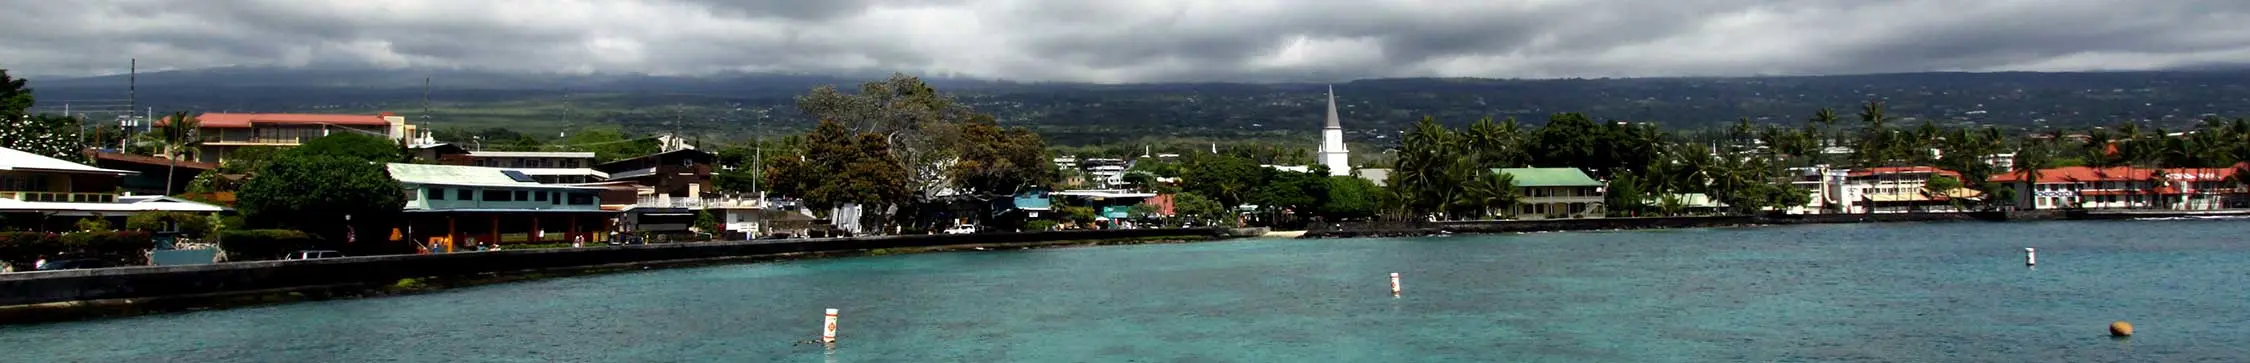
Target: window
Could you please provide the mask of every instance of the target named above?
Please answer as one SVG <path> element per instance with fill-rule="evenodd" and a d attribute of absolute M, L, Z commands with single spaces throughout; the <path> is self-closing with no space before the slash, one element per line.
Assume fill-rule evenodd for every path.
<path fill-rule="evenodd" d="M 525 201 L 529 200 L 527 191 L 514 191 L 514 201 Z"/>
<path fill-rule="evenodd" d="M 550 200 L 552 205 L 562 205 L 564 196 L 559 192 L 548 192 L 550 195 L 549 201 Z"/>
<path fill-rule="evenodd" d="M 530 168 L 543 168 L 545 164 L 544 159 L 528 159 L 523 162 L 523 167 Z"/>
<path fill-rule="evenodd" d="M 456 190 L 456 200 L 467 201 L 474 201 L 474 193 L 471 189 L 467 188 L 464 188 Z"/>
<path fill-rule="evenodd" d="M 488 190 L 484 192 L 483 201 L 502 202 L 511 201 L 511 194 L 509 191 L 501 190 Z"/>
<path fill-rule="evenodd" d="M 595 195 L 588 193 L 570 193 L 568 203 L 571 205 L 587 205 L 594 204 Z"/>
<path fill-rule="evenodd" d="M 539 192 L 535 194 L 535 201 L 544 202 L 550 200 L 548 192 Z"/>
<path fill-rule="evenodd" d="M 431 188 L 427 190 L 430 200 L 446 200 L 446 188 Z"/>

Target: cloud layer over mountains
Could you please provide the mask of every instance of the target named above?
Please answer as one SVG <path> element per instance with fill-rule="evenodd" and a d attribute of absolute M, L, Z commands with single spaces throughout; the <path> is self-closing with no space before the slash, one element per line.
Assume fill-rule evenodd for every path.
<path fill-rule="evenodd" d="M 887 71 L 1002 79 L 1101 82 L 1210 81 L 1325 81 L 1356 78 L 1416 76 L 1531 78 L 2030 70 L 2034 71 L 2137 70 L 2237 64 L 2250 56 L 2250 3 L 2238 0 L 1517 0 L 1493 1 L 1426 0 L 1137 0 L 521 0 L 0 0 L 0 67 L 25 75 L 72 76 L 120 73 L 135 56 L 144 69 L 188 69 L 231 66 L 378 68 L 442 68 L 519 72 L 632 72 L 682 76 L 734 71 L 816 73 Z"/>

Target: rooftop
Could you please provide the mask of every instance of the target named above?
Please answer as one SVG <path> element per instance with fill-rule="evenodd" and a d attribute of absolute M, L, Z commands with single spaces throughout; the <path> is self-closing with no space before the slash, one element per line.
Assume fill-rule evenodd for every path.
<path fill-rule="evenodd" d="M 512 169 L 466 166 L 420 164 L 390 163 L 387 167 L 393 179 L 402 183 L 434 185 L 567 189 L 603 189 L 598 187 L 589 187 L 543 184 L 524 178 L 519 179 L 509 174 L 524 175 Z"/>
<path fill-rule="evenodd" d="M 249 128 L 255 125 L 329 125 L 352 126 L 388 126 L 390 122 L 384 118 L 389 113 L 372 115 L 260 113 L 206 113 L 195 117 L 199 121 L 202 128 Z M 171 122 L 169 118 L 157 120 L 156 126 L 163 126 Z"/>
<path fill-rule="evenodd" d="M 1599 187 L 1605 184 L 1592 178 L 1577 168 L 1496 168 L 1493 172 L 1510 175 L 1513 179 L 1515 185 L 1521 187 Z"/>
<path fill-rule="evenodd" d="M 512 151 L 470 151 L 468 154 L 473 157 L 491 157 L 514 158 L 570 158 L 591 159 L 596 157 L 596 153 L 592 152 L 534 152 Z"/>
<path fill-rule="evenodd" d="M 129 171 L 105 169 L 8 148 L 0 148 L 0 171 L 29 171 L 104 174 L 123 175 L 137 173 Z"/>

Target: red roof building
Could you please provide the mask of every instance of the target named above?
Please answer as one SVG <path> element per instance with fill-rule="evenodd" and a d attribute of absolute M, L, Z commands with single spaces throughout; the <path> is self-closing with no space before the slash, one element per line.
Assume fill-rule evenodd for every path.
<path fill-rule="evenodd" d="M 2022 170 L 1994 176 L 1990 180 L 2016 189 L 2018 208 L 2056 209 L 2075 208 L 2157 208 L 2183 210 L 2203 210 L 2220 209 L 2239 204 L 2246 191 L 2244 185 L 2233 180 L 2234 172 L 2246 165 L 2239 164 L 2228 168 L 2179 168 L 2089 167 L 2081 166 L 2041 169 L 2035 174 Z"/>
<path fill-rule="evenodd" d="M 370 115 L 338 114 L 251 113 L 205 113 L 194 117 L 199 123 L 199 132 L 205 141 L 199 161 L 216 162 L 226 158 L 239 148 L 256 146 L 275 147 L 293 147 L 311 139 L 338 133 L 357 133 L 399 140 L 407 138 L 415 132 L 415 127 L 407 124 L 405 117 L 387 112 Z M 158 127 L 168 125 L 173 121 L 168 117 L 155 122 Z"/>

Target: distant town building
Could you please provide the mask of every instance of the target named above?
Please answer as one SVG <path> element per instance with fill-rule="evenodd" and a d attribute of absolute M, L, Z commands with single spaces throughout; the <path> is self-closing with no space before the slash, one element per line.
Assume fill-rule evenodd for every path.
<path fill-rule="evenodd" d="M 2097 168 L 2080 166 L 2044 169 L 2035 172 L 2017 171 L 1993 176 L 1989 180 L 2014 189 L 2014 206 L 2023 209 L 2101 209 L 2118 208 L 2188 210 L 2209 210 L 2250 207 L 2250 188 L 2233 180 L 2234 173 L 2242 164 L 2235 167 L 2219 168 L 2167 168 L 2163 169 L 2120 167 Z"/>

